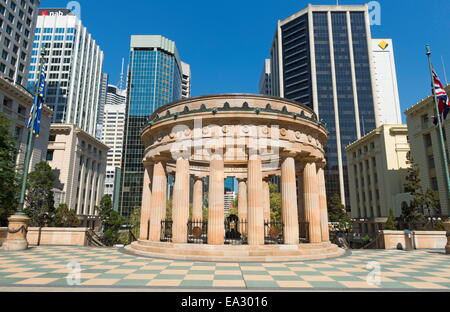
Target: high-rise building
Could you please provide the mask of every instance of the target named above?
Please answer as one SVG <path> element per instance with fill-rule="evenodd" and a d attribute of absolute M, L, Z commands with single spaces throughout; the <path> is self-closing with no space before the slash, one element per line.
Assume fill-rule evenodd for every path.
<path fill-rule="evenodd" d="M 186 63 L 182 62 L 181 61 L 182 73 L 182 99 L 186 99 L 191 97 L 191 74 L 190 65 Z"/>
<path fill-rule="evenodd" d="M 105 195 L 111 195 L 114 199 L 114 193 L 117 188 L 116 181 L 118 177 L 116 177 L 117 169 L 121 167 L 122 159 L 125 124 L 126 98 L 126 91 L 118 89 L 117 86 L 109 85 L 107 89 L 106 105 L 104 111 L 104 120 L 103 125 L 102 140 L 110 149 L 107 155 L 107 172 L 105 182 Z"/>
<path fill-rule="evenodd" d="M 402 118 L 397 79 L 393 44 L 392 39 L 372 39 L 372 52 L 374 63 L 375 80 L 377 100 L 379 104 L 376 113 L 381 124 L 402 124 Z"/>
<path fill-rule="evenodd" d="M 266 59 L 264 64 L 262 73 L 260 79 L 259 85 L 259 89 L 261 94 L 269 95 L 272 94 L 271 89 L 271 61 L 270 59 Z"/>
<path fill-rule="evenodd" d="M 102 75 L 103 53 L 92 36 L 82 24 L 81 20 L 67 9 L 41 9 L 38 17 L 31 61 L 29 79 L 29 87 L 33 86 L 38 78 L 39 51 L 42 47 L 46 48 L 45 62 L 47 66 L 47 79 L 48 85 L 46 97 L 46 104 L 54 110 L 52 123 L 66 123 L 75 125 L 92 136 L 96 135 L 97 118 Z"/>
<path fill-rule="evenodd" d="M 11 79 L 22 86 L 27 87 L 28 75 L 29 68 L 32 51 L 32 45 L 40 0 L 9 0 L 0 2 L 0 42 L 2 42 L 0 69 L 0 75 Z"/>
<path fill-rule="evenodd" d="M 327 159 L 326 178 L 327 192 L 328 196 L 339 194 L 343 203 L 350 205 L 345 147 L 352 142 L 358 139 L 378 126 L 380 122 L 375 112 L 379 111 L 375 85 L 375 75 L 369 17 L 367 5 L 309 5 L 305 9 L 283 20 L 279 20 L 271 50 L 270 75 L 271 87 L 268 95 L 278 96 L 293 100 L 310 107 L 316 112 L 319 118 L 325 122 L 330 133 L 326 150 Z"/>
<path fill-rule="evenodd" d="M 96 134 L 96 138 L 101 140 L 103 129 L 104 115 L 105 111 L 105 107 L 107 100 L 108 82 L 109 78 L 108 74 L 104 73 L 103 73 L 101 77 L 99 97 L 99 102 L 97 110 L 97 117 Z"/>
<path fill-rule="evenodd" d="M 128 102 L 126 116 L 125 138 L 122 165 L 120 209 L 122 215 L 128 216 L 134 208 L 141 206 L 141 199 L 144 168 L 142 164 L 143 148 L 140 137 L 141 130 L 147 123 L 149 116 L 158 108 L 170 102 L 180 100 L 182 96 L 182 64 L 174 41 L 168 39 L 162 36 L 132 36 L 129 63 L 128 86 Z"/>

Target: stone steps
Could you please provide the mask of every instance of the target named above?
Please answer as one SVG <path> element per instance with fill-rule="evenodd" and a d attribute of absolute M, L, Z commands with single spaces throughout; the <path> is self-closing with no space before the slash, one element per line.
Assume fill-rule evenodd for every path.
<path fill-rule="evenodd" d="M 162 243 L 158 242 L 138 241 L 126 246 L 125 250 L 133 254 L 143 256 L 155 258 L 161 258 L 177 260 L 204 261 L 233 262 L 268 262 L 293 261 L 314 260 L 338 257 L 344 255 L 346 251 L 330 243 L 289 245 L 239 246 L 222 245 L 218 246 L 208 245 L 183 244 Z"/>

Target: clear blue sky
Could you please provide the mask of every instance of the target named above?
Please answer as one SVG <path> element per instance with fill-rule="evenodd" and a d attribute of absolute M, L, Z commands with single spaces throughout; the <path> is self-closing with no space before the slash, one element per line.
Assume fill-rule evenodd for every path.
<path fill-rule="evenodd" d="M 176 42 L 182 60 L 191 64 L 193 96 L 217 93 L 257 93 L 259 77 L 262 69 L 264 58 L 268 57 L 277 22 L 306 7 L 308 3 L 317 4 L 336 4 L 334 0 L 225 0 L 195 0 L 187 1 L 147 0 L 111 1 L 101 0 L 79 0 L 81 7 L 82 21 L 99 44 L 105 53 L 104 71 L 110 74 L 110 83 L 118 83 L 122 57 L 128 58 L 130 35 L 135 34 L 163 35 Z M 450 0 L 380 0 L 382 16 L 381 26 L 372 26 L 372 37 L 377 38 L 393 38 L 395 51 L 401 104 L 404 110 L 429 94 L 430 90 L 430 81 L 425 54 L 424 45 L 431 44 L 435 66 L 444 81 L 441 60 L 441 55 L 446 63 L 447 73 L 450 81 Z M 41 8 L 66 7 L 67 0 L 41 0 Z M 360 4 L 368 2 L 359 0 L 340 0 L 340 4 Z"/>

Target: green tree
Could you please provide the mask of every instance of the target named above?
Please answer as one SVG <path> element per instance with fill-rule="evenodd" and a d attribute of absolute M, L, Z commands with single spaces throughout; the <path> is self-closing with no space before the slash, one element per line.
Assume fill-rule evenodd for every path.
<path fill-rule="evenodd" d="M 385 227 L 386 230 L 396 230 L 397 228 L 397 224 L 395 220 L 395 218 L 394 211 L 391 209 L 390 208 L 388 218 Z"/>
<path fill-rule="evenodd" d="M 112 208 L 112 201 L 110 195 L 106 195 L 101 199 L 100 205 L 97 209 L 98 215 L 101 221 L 102 225 L 103 232 L 102 237 L 102 242 L 108 246 L 112 246 L 120 242 L 120 233 L 121 225 L 125 223 L 124 218 L 117 212 Z"/>
<path fill-rule="evenodd" d="M 426 197 L 420 182 L 421 182 L 419 175 L 420 169 L 415 163 L 409 152 L 407 155 L 407 162 L 410 166 L 407 171 L 406 181 L 404 187 L 405 187 L 405 191 L 410 193 L 412 197 L 410 203 L 402 206 L 402 213 L 400 218 L 403 222 L 408 223 L 423 222 L 424 220 L 423 212 L 424 204 L 426 204 Z"/>
<path fill-rule="evenodd" d="M 271 221 L 277 222 L 281 222 L 281 210 L 282 200 L 281 195 L 278 189 L 277 185 L 271 183 L 269 184 L 270 198 L 271 219 Z"/>
<path fill-rule="evenodd" d="M 18 200 L 19 180 L 16 171 L 16 163 L 17 151 L 14 138 L 11 134 L 10 129 L 10 123 L 3 113 L 0 113 L 0 226 L 7 226 L 8 220 L 7 222 L 8 217 L 14 214 L 18 205 Z"/>
<path fill-rule="evenodd" d="M 52 224 L 53 226 L 58 227 L 79 227 L 80 225 L 80 220 L 78 219 L 74 210 L 70 210 L 66 204 L 60 204 L 58 208 L 56 210 Z"/>
<path fill-rule="evenodd" d="M 337 194 L 335 194 L 329 199 L 328 204 L 329 218 L 330 222 L 336 223 L 339 225 L 337 225 L 339 230 L 346 230 L 350 228 L 352 223 L 352 222 L 346 211 L 345 206 L 342 204 L 340 196 Z"/>
<path fill-rule="evenodd" d="M 45 162 L 41 162 L 36 165 L 34 171 L 29 174 L 28 180 L 28 184 L 26 199 L 26 207 L 25 211 L 31 219 L 31 226 L 36 226 L 40 227 L 49 225 L 53 217 L 54 217 L 55 209 L 54 195 L 52 190 L 56 179 L 56 176 L 51 167 Z"/>

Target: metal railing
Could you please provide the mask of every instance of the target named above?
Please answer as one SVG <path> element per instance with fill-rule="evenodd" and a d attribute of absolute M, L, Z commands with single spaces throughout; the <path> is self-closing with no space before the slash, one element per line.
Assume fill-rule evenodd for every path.
<path fill-rule="evenodd" d="M 205 244 L 207 243 L 208 231 L 208 223 L 207 221 L 197 220 L 192 220 L 188 222 L 187 227 L 187 242 L 193 244 Z"/>
<path fill-rule="evenodd" d="M 264 224 L 264 236 L 265 244 L 284 244 L 284 224 L 281 222 L 274 222 L 266 221 Z"/>
<path fill-rule="evenodd" d="M 300 243 L 308 243 L 309 241 L 309 222 L 299 222 L 299 239 Z"/>
<path fill-rule="evenodd" d="M 225 220 L 224 226 L 225 230 L 225 244 L 230 245 L 240 245 L 247 244 L 247 226 L 248 224 L 246 220 L 242 220 L 235 219 L 237 220 Z"/>
<path fill-rule="evenodd" d="M 172 235 L 173 221 L 166 220 L 162 220 L 164 221 L 161 221 L 161 242 L 172 242 Z"/>

